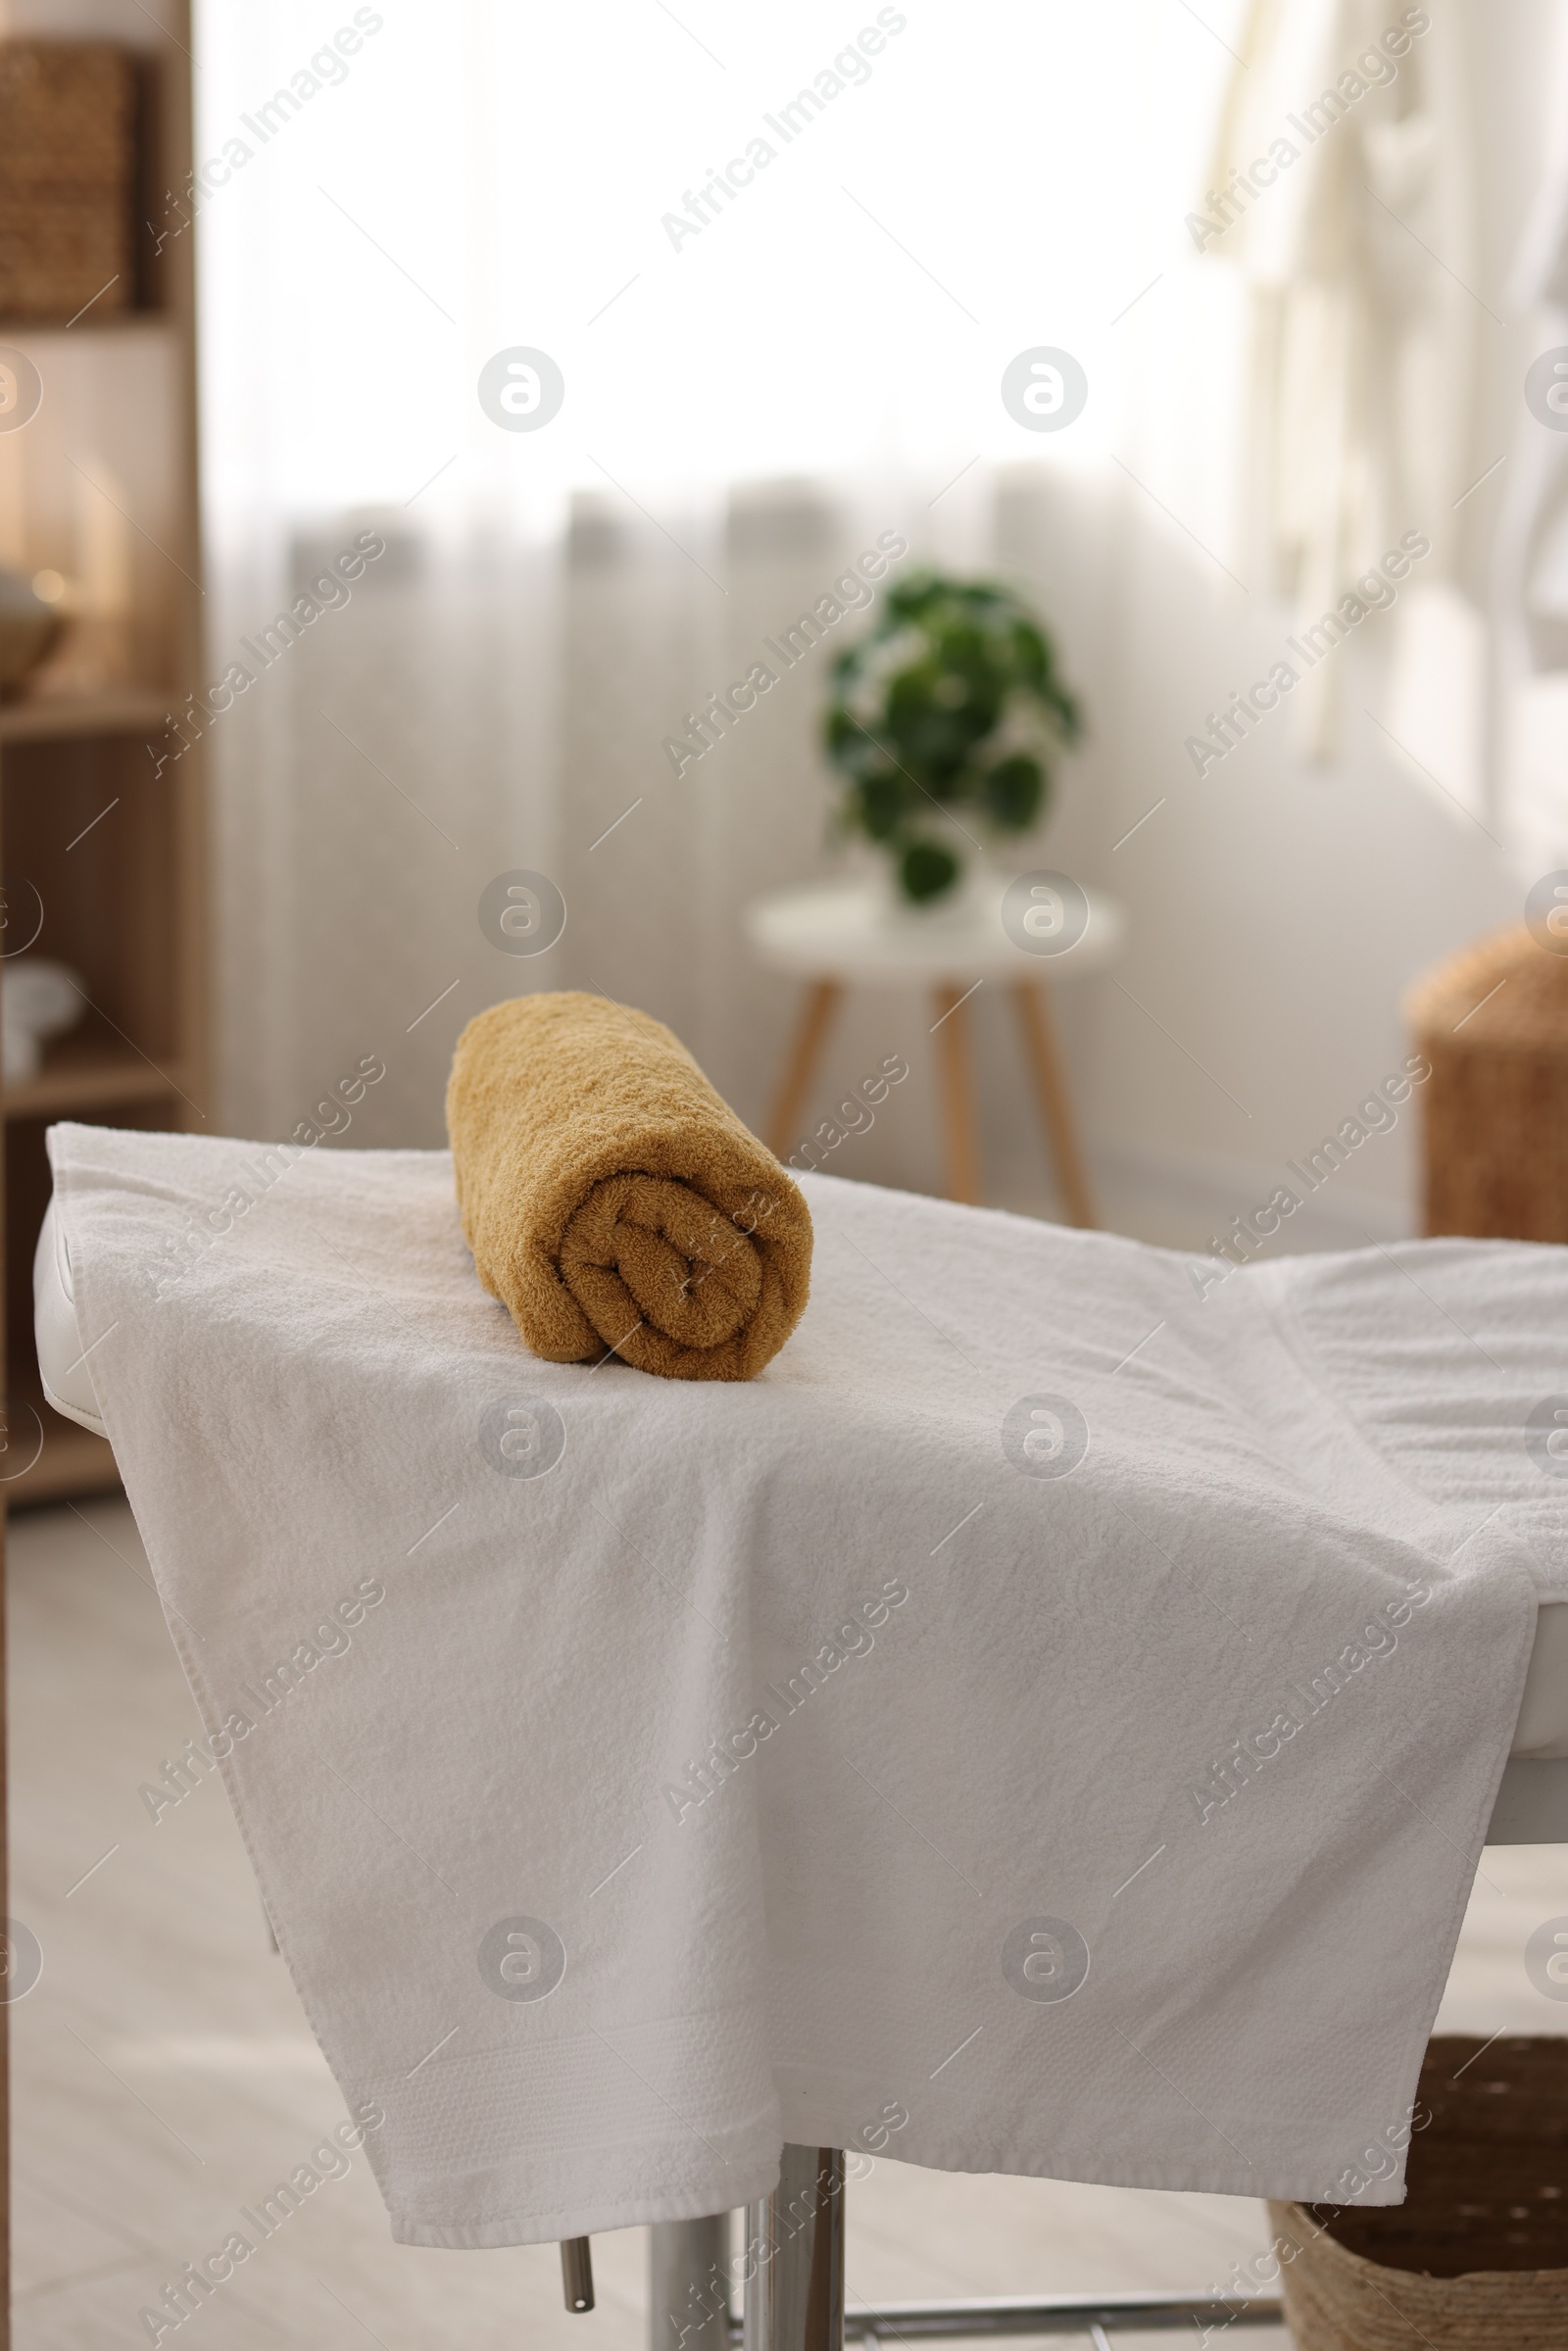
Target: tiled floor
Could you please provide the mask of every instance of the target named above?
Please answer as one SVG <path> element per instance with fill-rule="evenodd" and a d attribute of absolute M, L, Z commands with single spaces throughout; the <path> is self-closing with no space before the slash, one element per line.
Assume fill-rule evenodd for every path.
<path fill-rule="evenodd" d="M 343 2112 L 269 1936 L 246 1858 L 219 1785 L 208 1779 L 155 1827 L 136 1791 L 198 1727 L 125 1505 L 103 1502 L 20 1518 L 10 1536 L 14 1910 L 38 1935 L 46 1960 L 37 1987 L 16 2007 L 17 2351 L 96 2351 L 149 2340 L 136 2315 L 182 2267 L 220 2245 L 238 2213 L 308 2154 Z M 590 2318 L 565 2316 L 553 2247 L 463 2255 L 395 2248 L 363 2156 L 328 2181 L 171 2341 L 228 2351 L 379 2343 L 387 2351 L 462 2344 L 464 2351 L 637 2351 L 644 2339 L 645 2235 L 636 2229 L 595 2239 L 599 2307 Z M 1205 2289 L 1263 2241 L 1260 2207 L 1235 2199 L 1134 2192 L 1034 2180 L 941 2176 L 881 2161 L 851 2195 L 851 2299 L 1160 2287 Z M 1568 1873 L 1562 1853 L 1540 1847 L 1488 1853 L 1441 2023 L 1457 2030 L 1564 2030 L 1568 2013 L 1532 1988 L 1521 1964 L 1524 1941 L 1541 1919 L 1568 1910 Z"/>

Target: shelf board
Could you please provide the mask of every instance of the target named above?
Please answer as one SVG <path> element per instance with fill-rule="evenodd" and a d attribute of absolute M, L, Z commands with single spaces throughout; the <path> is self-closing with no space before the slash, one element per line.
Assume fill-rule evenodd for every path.
<path fill-rule="evenodd" d="M 44 1065 L 35 1077 L 0 1088 L 0 1108 L 6 1120 L 57 1116 L 122 1103 L 175 1099 L 188 1080 L 176 1064 L 161 1070 L 130 1050 L 68 1041 L 46 1050 Z"/>
<path fill-rule="evenodd" d="M 170 694 L 157 688 L 124 688 L 87 697 L 69 697 L 0 706 L 0 743 L 134 732 L 162 726 L 170 713 Z"/>
<path fill-rule="evenodd" d="M 58 1501 L 72 1495 L 108 1492 L 119 1487 L 122 1481 L 109 1442 L 52 1410 L 35 1385 L 22 1391 L 37 1413 L 43 1429 L 43 1448 L 37 1460 L 20 1476 L 0 1485 L 0 1499 L 8 1509 Z"/>
<path fill-rule="evenodd" d="M 90 309 L 74 318 L 20 318 L 0 316 L 0 334 L 11 340 L 20 340 L 29 335 L 74 333 L 110 334 L 147 327 L 168 327 L 177 322 L 169 310 L 150 308 L 124 310 L 97 315 Z"/>

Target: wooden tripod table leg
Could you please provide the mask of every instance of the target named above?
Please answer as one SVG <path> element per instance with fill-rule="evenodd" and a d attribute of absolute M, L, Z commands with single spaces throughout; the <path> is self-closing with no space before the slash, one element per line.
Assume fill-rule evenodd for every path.
<path fill-rule="evenodd" d="M 1096 1228 L 1098 1223 L 1092 1202 L 1075 1123 L 1057 1047 L 1054 1020 L 1045 989 L 1022 980 L 1014 984 L 1014 997 L 1028 1056 L 1064 1201 L 1072 1224 L 1081 1228 Z"/>
<path fill-rule="evenodd" d="M 784 1160 L 790 1149 L 793 1131 L 803 1106 L 842 991 L 841 983 L 830 979 L 814 981 L 806 1000 L 786 1068 L 773 1103 L 766 1135 L 767 1147 L 779 1160 Z"/>
<path fill-rule="evenodd" d="M 972 1069 L 965 1010 L 966 998 L 945 983 L 933 992 L 937 1018 L 932 1031 L 936 1041 L 948 1176 L 948 1195 L 956 1200 L 977 1205 L 981 1198 L 979 1154 L 974 1117 Z"/>

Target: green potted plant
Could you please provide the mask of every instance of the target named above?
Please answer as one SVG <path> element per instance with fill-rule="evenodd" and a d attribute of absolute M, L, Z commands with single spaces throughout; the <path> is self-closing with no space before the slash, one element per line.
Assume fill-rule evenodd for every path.
<path fill-rule="evenodd" d="M 881 846 L 893 859 L 900 893 L 912 906 L 938 901 L 954 889 L 963 869 L 963 842 L 975 825 L 993 837 L 1023 833 L 1036 823 L 1049 803 L 1054 759 L 1084 731 L 1078 701 L 1057 676 L 1054 644 L 1024 602 L 1005 586 L 923 572 L 892 589 L 876 627 L 834 661 L 833 697 L 824 721 L 824 748 L 845 786 L 840 824 Z"/>

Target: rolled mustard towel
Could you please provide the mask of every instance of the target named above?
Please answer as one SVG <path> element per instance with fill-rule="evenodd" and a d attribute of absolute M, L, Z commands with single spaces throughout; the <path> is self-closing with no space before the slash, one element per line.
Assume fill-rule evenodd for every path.
<path fill-rule="evenodd" d="M 667 1377 L 739 1381 L 754 1377 L 785 1344 L 808 1303 L 812 1236 L 806 1200 L 771 1153 L 744 1127 L 671 1032 L 643 1012 L 590 994 L 564 991 L 508 1000 L 472 1019 L 457 1043 L 445 1107 L 464 1229 L 484 1288 L 506 1304 L 529 1348 L 549 1361 L 592 1359 L 611 1347 L 629 1365 Z"/>

